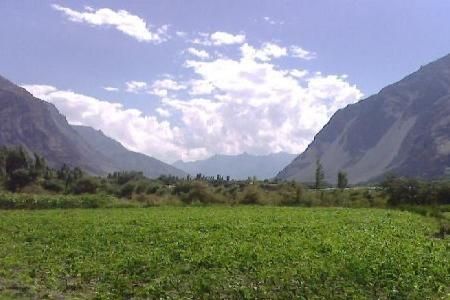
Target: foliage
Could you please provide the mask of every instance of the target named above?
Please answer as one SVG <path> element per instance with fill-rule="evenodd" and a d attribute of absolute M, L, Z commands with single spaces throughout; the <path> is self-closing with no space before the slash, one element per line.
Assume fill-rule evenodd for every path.
<path fill-rule="evenodd" d="M 131 198 L 135 189 L 135 184 L 131 182 L 127 182 L 120 188 L 119 195 L 121 197 L 127 198 Z"/>
<path fill-rule="evenodd" d="M 169 207 L 145 209 L 78 210 L 29 212 L 25 211 L 0 212 L 0 277 L 2 281 L 1 297 L 32 299 L 50 298 L 85 299 L 328 299 L 443 299 L 447 297 L 450 272 L 448 240 L 430 238 L 437 228 L 432 221 L 416 214 L 406 212 L 371 209 L 316 209 L 245 207 L 212 207 L 183 208 Z"/>
<path fill-rule="evenodd" d="M 95 179 L 95 178 L 85 177 L 77 180 L 74 184 L 72 188 L 72 192 L 75 194 L 95 194 L 99 186 L 98 180 Z"/>
<path fill-rule="evenodd" d="M 60 193 L 64 191 L 64 184 L 61 180 L 55 179 L 47 179 L 42 182 L 42 185 L 46 190 L 58 193 Z"/>
<path fill-rule="evenodd" d="M 323 169 L 323 167 L 319 159 L 316 160 L 315 180 L 315 188 L 316 190 L 322 188 L 324 184 L 324 180 L 325 176 Z"/>
<path fill-rule="evenodd" d="M 409 205 L 427 205 L 450 204 L 450 186 L 448 182 L 427 182 L 412 178 L 403 178 L 390 175 L 382 182 L 381 186 L 383 190 L 388 198 L 388 204 L 392 206 Z"/>
<path fill-rule="evenodd" d="M 343 189 L 348 187 L 348 181 L 347 174 L 345 172 L 341 171 L 339 171 L 338 174 L 337 182 L 337 186 L 339 189 Z"/>
<path fill-rule="evenodd" d="M 43 209 L 66 208 L 99 208 L 121 206 L 120 201 L 117 199 L 110 196 L 102 195 L 81 195 L 77 196 L 69 195 L 48 195 L 26 194 L 4 192 L 0 192 L 0 209 Z"/>
<path fill-rule="evenodd" d="M 258 188 L 256 186 L 252 185 L 247 187 L 246 188 L 243 193 L 242 197 L 239 202 L 239 203 L 244 204 L 261 204 L 262 197 L 260 192 Z"/>

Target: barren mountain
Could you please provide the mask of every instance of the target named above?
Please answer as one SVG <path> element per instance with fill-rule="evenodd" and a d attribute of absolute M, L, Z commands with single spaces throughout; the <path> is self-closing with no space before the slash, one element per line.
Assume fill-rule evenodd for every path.
<path fill-rule="evenodd" d="M 155 178 L 161 175 L 171 175 L 181 177 L 186 177 L 186 173 L 168 164 L 146 155 L 128 150 L 119 142 L 107 136 L 101 131 L 85 126 L 72 126 L 92 147 L 112 161 L 117 169 L 128 171 L 142 171 L 144 175 L 150 178 Z"/>
<path fill-rule="evenodd" d="M 36 98 L 24 89 L 14 84 L 0 76 L 0 145 L 15 146 L 21 145 L 30 152 L 35 152 L 45 157 L 51 166 L 58 167 L 65 163 L 72 166 L 78 166 L 91 173 L 96 174 L 104 174 L 114 169 L 113 163 L 107 158 L 98 152 L 89 145 L 83 139 L 68 123 L 65 117 L 51 104 Z"/>
<path fill-rule="evenodd" d="M 377 94 L 337 111 L 314 139 L 307 149 L 277 175 L 278 179 L 294 179 L 300 181 L 313 181 L 316 159 L 320 159 L 325 171 L 326 181 L 335 182 L 339 170 L 347 171 L 351 183 L 357 183 L 380 179 L 388 172 L 404 175 L 431 179 L 443 176 L 450 165 L 450 54 L 423 67 L 400 81 L 383 89 Z"/>
<path fill-rule="evenodd" d="M 184 172 L 146 155 L 129 151 L 118 142 L 89 127 L 71 126 L 63 115 L 58 111 L 54 105 L 36 98 L 24 89 L 14 84 L 0 76 L 0 145 L 13 146 L 22 146 L 30 152 L 35 152 L 45 157 L 51 167 L 59 167 L 64 163 L 73 167 L 78 166 L 92 174 L 103 175 L 115 171 L 129 170 L 142 171 L 147 177 L 156 177 L 163 175 L 186 176 Z"/>

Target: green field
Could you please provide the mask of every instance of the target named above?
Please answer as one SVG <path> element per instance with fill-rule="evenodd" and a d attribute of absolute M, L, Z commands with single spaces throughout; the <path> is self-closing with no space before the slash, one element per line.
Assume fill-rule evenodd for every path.
<path fill-rule="evenodd" d="M 309 298 L 346 299 L 351 298 L 410 299 L 449 298 L 450 268 L 450 240 L 432 237 L 436 230 L 435 221 L 412 213 L 389 210 L 373 209 L 248 207 L 213 207 L 165 207 L 142 209 L 55 210 L 47 211 L 0 211 L 0 298 L 140 298 Z"/>

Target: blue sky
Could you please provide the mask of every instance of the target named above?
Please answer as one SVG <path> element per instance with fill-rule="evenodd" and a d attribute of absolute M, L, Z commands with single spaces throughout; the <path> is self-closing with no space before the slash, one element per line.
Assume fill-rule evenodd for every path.
<path fill-rule="evenodd" d="M 55 104 L 67 117 L 70 122 L 89 125 L 102 130 L 128 147 L 170 162 L 179 159 L 189 160 L 207 157 L 216 153 L 233 154 L 244 152 L 259 154 L 281 151 L 300 153 L 336 110 L 376 92 L 386 85 L 400 79 L 420 66 L 450 52 L 450 2 L 433 0 L 413 1 L 396 0 L 370 1 L 260 1 L 155 1 L 30 1 L 2 0 L 0 4 L 0 74 L 24 86 L 35 95 Z"/>

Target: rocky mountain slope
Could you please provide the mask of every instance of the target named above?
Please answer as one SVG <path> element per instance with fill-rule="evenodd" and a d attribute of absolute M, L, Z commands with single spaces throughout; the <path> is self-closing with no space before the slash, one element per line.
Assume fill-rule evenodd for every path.
<path fill-rule="evenodd" d="M 96 174 L 104 174 L 114 169 L 113 163 L 107 158 L 88 145 L 82 138 L 68 123 L 64 116 L 59 113 L 55 106 L 46 102 L 36 98 L 24 89 L 14 84 L 0 76 L 0 145 L 15 146 L 21 145 L 29 151 L 35 152 L 45 157 L 51 166 L 56 167 L 60 166 L 64 163 L 73 166 L 78 166 L 91 173 Z"/>
<path fill-rule="evenodd" d="M 409 176 L 428 178 L 442 177 L 450 166 L 450 54 L 423 67 L 400 81 L 383 89 L 379 93 L 359 102 L 337 111 L 326 125 L 316 136 L 307 149 L 277 175 L 279 179 L 294 179 L 300 181 L 314 181 L 315 160 L 320 158 L 325 171 L 326 180 L 332 183 L 336 181 L 338 171 L 343 170 L 347 172 L 351 183 L 357 183 L 380 179 L 388 172 Z"/>
<path fill-rule="evenodd" d="M 293 160 L 297 156 L 294 154 L 290 154 L 281 152 L 272 154 L 260 156 L 256 155 L 251 155 L 246 153 L 239 155 L 215 155 L 209 159 L 190 162 L 177 161 L 172 165 L 192 175 L 196 175 L 198 173 L 208 176 L 215 176 L 219 174 L 223 176 L 229 176 L 233 179 L 246 179 L 250 176 L 255 176 L 259 179 L 269 179 L 274 177 L 279 170 Z"/>
<path fill-rule="evenodd" d="M 186 173 L 170 165 L 149 156 L 126 149 L 122 144 L 115 140 L 106 136 L 103 132 L 86 126 L 75 126 L 71 126 L 79 133 L 88 144 L 112 161 L 117 169 L 129 171 L 142 171 L 144 175 L 150 178 L 155 178 L 161 175 L 171 175 L 181 177 L 186 177 Z"/>
<path fill-rule="evenodd" d="M 63 115 L 58 111 L 54 105 L 36 98 L 24 89 L 0 76 L 0 145 L 11 146 L 22 146 L 30 152 L 35 152 L 45 157 L 51 167 L 59 167 L 64 163 L 73 167 L 77 166 L 92 174 L 103 175 L 113 171 L 130 170 L 143 171 L 148 177 L 157 177 L 161 174 L 179 176 L 186 176 L 184 172 L 160 161 L 142 154 L 129 151 L 118 142 L 89 127 L 71 126 Z"/>

